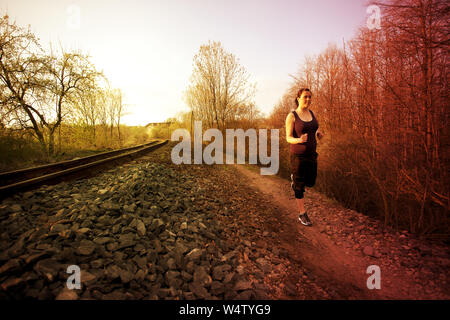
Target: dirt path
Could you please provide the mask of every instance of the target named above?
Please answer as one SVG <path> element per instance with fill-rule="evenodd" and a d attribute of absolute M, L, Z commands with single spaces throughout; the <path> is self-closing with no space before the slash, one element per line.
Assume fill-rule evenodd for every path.
<path fill-rule="evenodd" d="M 236 165 L 237 172 L 245 179 L 252 188 L 261 192 L 263 197 L 270 199 L 273 204 L 281 209 L 275 215 L 282 228 L 278 229 L 280 250 L 287 250 L 292 267 L 284 283 L 298 284 L 300 269 L 305 270 L 308 277 L 327 294 L 316 298 L 335 299 L 449 299 L 448 280 L 449 254 L 446 246 L 423 242 L 404 232 L 400 233 L 385 228 L 378 222 L 354 211 L 346 209 L 309 188 L 305 194 L 305 205 L 313 223 L 313 227 L 305 227 L 298 222 L 297 207 L 289 181 L 273 176 L 263 176 L 249 166 Z M 381 271 L 381 289 L 368 290 L 367 279 L 371 276 L 365 272 L 370 265 L 378 265 Z M 297 297 L 279 296 L 280 299 L 292 299 Z"/>

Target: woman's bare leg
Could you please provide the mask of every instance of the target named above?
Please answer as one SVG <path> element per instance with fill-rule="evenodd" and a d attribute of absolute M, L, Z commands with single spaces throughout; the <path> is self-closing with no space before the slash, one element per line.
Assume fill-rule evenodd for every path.
<path fill-rule="evenodd" d="M 300 215 L 301 214 L 302 214 L 306 212 L 305 208 L 304 207 L 304 198 L 300 199 L 297 198 L 296 200 L 298 205 Z"/>

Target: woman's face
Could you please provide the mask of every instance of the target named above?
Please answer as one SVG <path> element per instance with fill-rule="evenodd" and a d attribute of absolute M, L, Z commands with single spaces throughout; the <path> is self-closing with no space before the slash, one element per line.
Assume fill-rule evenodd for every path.
<path fill-rule="evenodd" d="M 309 107 L 311 102 L 311 92 L 307 91 L 303 91 L 301 97 L 298 98 L 299 106 L 302 107 Z"/>

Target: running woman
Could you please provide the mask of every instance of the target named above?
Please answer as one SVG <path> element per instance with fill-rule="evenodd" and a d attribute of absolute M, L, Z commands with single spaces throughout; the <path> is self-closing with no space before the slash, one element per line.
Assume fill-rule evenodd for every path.
<path fill-rule="evenodd" d="M 300 88 L 297 94 L 295 101 L 297 108 L 287 115 L 286 121 L 286 139 L 290 146 L 291 185 L 294 191 L 299 210 L 299 220 L 303 225 L 308 226 L 312 225 L 304 206 L 304 197 L 305 187 L 314 187 L 317 174 L 317 160 L 316 143 L 317 145 L 316 135 L 319 140 L 323 138 L 324 134 L 318 130 L 319 126 L 318 121 L 310 108 L 312 94 L 309 88 Z"/>

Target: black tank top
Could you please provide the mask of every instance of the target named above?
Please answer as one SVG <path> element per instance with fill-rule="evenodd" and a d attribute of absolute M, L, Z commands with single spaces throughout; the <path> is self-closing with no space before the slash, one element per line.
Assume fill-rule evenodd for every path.
<path fill-rule="evenodd" d="M 297 113 L 294 110 L 293 112 L 295 119 L 294 124 L 293 137 L 298 138 L 303 134 L 308 133 L 308 138 L 307 142 L 299 144 L 290 144 L 290 152 L 295 154 L 314 155 L 316 152 L 316 144 L 317 146 L 316 137 L 316 132 L 319 126 L 316 118 L 315 117 L 313 112 L 310 110 L 312 116 L 312 120 L 307 122 L 301 120 Z"/>

